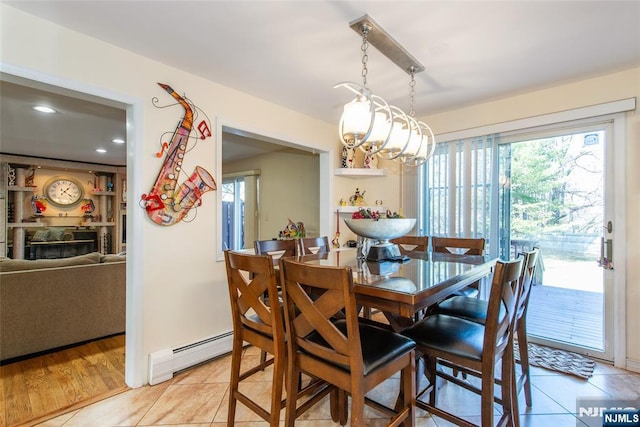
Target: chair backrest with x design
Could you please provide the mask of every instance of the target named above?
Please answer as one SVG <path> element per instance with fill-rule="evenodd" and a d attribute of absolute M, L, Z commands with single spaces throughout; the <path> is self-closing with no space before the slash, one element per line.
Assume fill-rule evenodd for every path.
<path fill-rule="evenodd" d="M 338 389 L 338 395 L 342 396 L 338 417 L 343 426 L 347 419 L 346 393 L 351 395 L 351 425 L 364 425 L 363 415 L 366 393 L 397 372 L 401 371 L 402 397 L 398 411 L 389 410 L 386 414 L 392 417 L 397 426 L 404 420 L 411 426 L 415 420 L 415 411 L 413 406 L 415 357 L 414 342 L 386 329 L 359 323 L 351 268 L 314 265 L 298 262 L 292 259 L 280 259 L 280 272 L 286 308 L 285 314 L 289 360 L 287 374 L 289 381 L 288 398 L 295 396 L 295 389 L 292 379 L 302 372 L 331 384 Z M 286 425 L 293 426 L 296 415 L 295 407 L 287 404 Z"/>
<path fill-rule="evenodd" d="M 307 353 L 341 366 L 353 366 L 355 375 L 363 375 L 361 363 L 355 363 L 362 360 L 356 308 L 350 268 L 324 267 L 320 269 L 313 269 L 304 264 L 285 261 L 284 266 L 286 273 L 285 291 L 289 318 L 287 325 L 291 327 L 288 333 L 296 347 L 302 349 Z M 336 329 L 332 319 L 336 316 L 346 318 L 346 333 Z M 324 346 L 318 343 L 323 341 Z"/>
<path fill-rule="evenodd" d="M 238 323 L 239 328 L 249 327 L 264 334 L 274 336 L 283 335 L 283 320 L 279 310 L 273 310 L 263 301 L 263 295 L 267 294 L 270 300 L 278 301 L 278 292 L 275 272 L 272 258 L 267 255 L 253 255 L 237 253 L 230 251 L 225 251 L 225 257 L 233 320 Z"/>
<path fill-rule="evenodd" d="M 234 252 L 227 250 L 225 254 L 225 260 L 234 331 L 233 338 L 232 360 L 228 417 L 228 424 L 232 425 L 235 420 L 235 408 L 238 400 L 251 409 L 272 425 L 278 425 L 280 412 L 283 405 L 281 400 L 286 358 L 285 335 L 282 311 L 279 304 L 272 308 L 265 303 L 265 294 L 268 301 L 278 301 L 278 290 L 274 265 L 270 255 L 253 255 Z M 270 364 L 274 364 L 272 383 L 270 411 L 266 411 L 247 393 L 239 389 L 239 383 Z M 274 355 L 270 360 L 263 359 L 258 367 L 241 372 L 241 362 L 243 346 L 245 342 L 255 346 L 264 352 Z"/>
<path fill-rule="evenodd" d="M 495 349 L 495 354 L 501 354 L 509 343 L 514 327 L 520 294 L 521 288 L 521 274 L 524 260 L 520 258 L 516 260 L 504 262 L 498 262 L 495 268 L 493 282 L 491 287 L 487 309 L 487 317 L 485 325 L 486 330 L 484 340 L 484 349 Z"/>

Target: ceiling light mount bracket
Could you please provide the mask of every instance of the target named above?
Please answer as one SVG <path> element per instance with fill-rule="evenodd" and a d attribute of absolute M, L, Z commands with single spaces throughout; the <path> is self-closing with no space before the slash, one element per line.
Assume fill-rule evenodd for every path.
<path fill-rule="evenodd" d="M 352 29 L 362 36 L 366 31 L 366 37 L 369 43 L 402 69 L 409 74 L 413 73 L 418 73 L 424 71 L 425 67 L 416 59 L 402 46 L 373 20 L 369 15 L 365 15 L 360 18 L 353 21 L 349 24 Z"/>

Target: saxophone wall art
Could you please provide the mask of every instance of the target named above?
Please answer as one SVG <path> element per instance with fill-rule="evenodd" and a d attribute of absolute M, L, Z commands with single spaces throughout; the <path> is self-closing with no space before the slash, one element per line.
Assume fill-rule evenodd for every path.
<path fill-rule="evenodd" d="M 197 126 L 199 136 L 191 136 L 194 121 L 199 110 L 187 97 L 183 97 L 166 84 L 158 83 L 158 85 L 168 92 L 184 109 L 184 115 L 178 124 L 169 142 L 162 142 L 161 151 L 156 153 L 156 157 L 164 157 L 160 172 L 150 192 L 141 196 L 141 204 L 145 209 L 150 219 L 157 224 L 166 226 L 175 224 L 183 220 L 192 208 L 196 208 L 202 204 L 201 198 L 204 193 L 216 189 L 216 182 L 209 172 L 198 165 L 190 176 L 185 174 L 186 180 L 178 186 L 178 181 L 183 173 L 182 166 L 190 140 L 203 140 L 212 136 L 207 119 L 203 119 Z M 159 108 L 158 99 L 154 97 L 153 104 Z"/>

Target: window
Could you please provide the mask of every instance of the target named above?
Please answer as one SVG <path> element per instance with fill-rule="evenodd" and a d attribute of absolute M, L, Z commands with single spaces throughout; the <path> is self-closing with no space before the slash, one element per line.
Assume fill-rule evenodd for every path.
<path fill-rule="evenodd" d="M 485 136 L 439 144 L 424 174 L 425 202 L 425 223 L 422 228 L 430 235 L 464 237 L 471 238 L 488 236 L 490 219 L 491 179 L 491 163 L 494 158 L 495 136 Z"/>
<path fill-rule="evenodd" d="M 245 188 L 244 177 L 235 177 L 223 179 L 222 190 L 222 207 L 223 211 L 222 216 L 223 228 L 222 226 L 223 244 L 223 249 L 240 249 L 244 248 Z"/>
<path fill-rule="evenodd" d="M 241 172 L 225 174 L 222 179 L 222 246 L 223 250 L 229 249 L 236 250 L 253 247 L 253 242 L 258 238 L 259 198 L 258 193 L 260 170 L 250 170 Z"/>

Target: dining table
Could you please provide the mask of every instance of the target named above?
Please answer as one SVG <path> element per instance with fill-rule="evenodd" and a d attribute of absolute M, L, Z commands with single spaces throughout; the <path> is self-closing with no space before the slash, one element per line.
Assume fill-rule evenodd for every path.
<path fill-rule="evenodd" d="M 490 276 L 497 260 L 482 255 L 463 255 L 413 251 L 408 251 L 403 261 L 369 261 L 359 258 L 357 249 L 346 248 L 321 254 L 298 256 L 297 261 L 311 264 L 329 266 L 351 266 L 357 305 L 383 312 L 392 328 L 398 332 L 412 325 L 422 312 L 469 285 Z"/>

